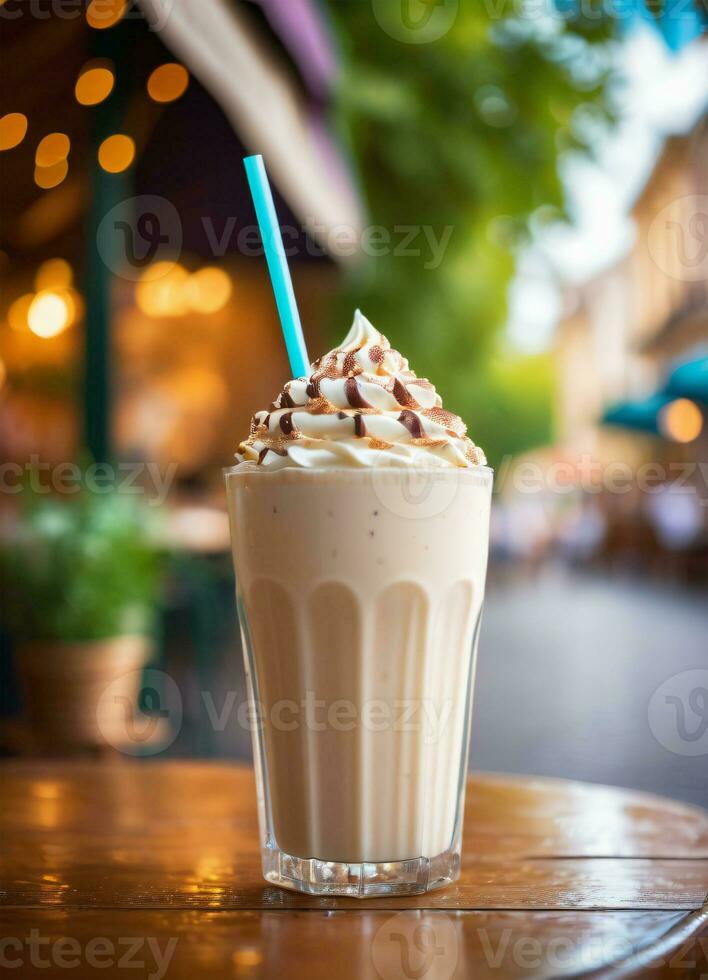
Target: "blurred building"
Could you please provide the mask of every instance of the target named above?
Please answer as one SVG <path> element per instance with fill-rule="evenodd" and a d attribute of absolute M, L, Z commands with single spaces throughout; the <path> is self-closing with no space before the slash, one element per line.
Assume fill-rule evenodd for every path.
<path fill-rule="evenodd" d="M 592 505 L 595 520 L 604 525 L 601 553 L 614 564 L 672 574 L 694 581 L 703 580 L 708 572 L 708 484 L 700 464 L 708 458 L 708 179 L 704 163 L 708 155 L 708 124 L 705 118 L 689 133 L 669 138 L 632 211 L 636 232 L 630 252 L 615 265 L 567 294 L 568 311 L 558 330 L 556 352 L 558 367 L 558 427 L 561 445 L 586 464 L 577 468 L 592 472 L 592 495 L 586 494 L 585 511 Z M 631 479 L 619 485 L 608 477 L 628 465 Z"/>
<path fill-rule="evenodd" d="M 670 138 L 632 210 L 637 234 L 632 248 L 622 260 L 593 279 L 566 293 L 567 312 L 558 329 L 556 348 L 558 367 L 558 431 L 563 444 L 603 456 L 621 444 L 632 455 L 636 455 L 638 427 L 628 438 L 599 425 L 605 412 L 614 405 L 650 399 L 659 391 L 674 367 L 708 354 L 708 174 L 704 165 L 708 152 L 708 122 L 704 119 L 691 133 Z M 647 432 L 651 433 L 652 404 L 647 401 Z"/>

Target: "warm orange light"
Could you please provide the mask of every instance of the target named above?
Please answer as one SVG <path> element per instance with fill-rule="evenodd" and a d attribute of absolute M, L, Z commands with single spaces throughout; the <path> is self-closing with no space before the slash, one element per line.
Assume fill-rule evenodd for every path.
<path fill-rule="evenodd" d="M 167 103 L 177 99 L 183 95 L 189 85 L 189 74 L 186 68 L 178 63 L 167 63 L 156 68 L 149 77 L 147 87 L 149 96 L 158 103 Z"/>
<path fill-rule="evenodd" d="M 701 409 L 692 400 L 682 398 L 669 403 L 662 411 L 660 417 L 660 430 L 664 436 L 676 442 L 687 443 L 694 441 L 702 432 L 704 423 Z"/>
<path fill-rule="evenodd" d="M 35 162 L 37 167 L 44 168 L 48 168 L 53 166 L 61 161 L 66 160 L 70 151 L 70 141 L 67 135 L 59 132 L 55 132 L 48 135 L 43 138 L 38 145 L 35 155 Z"/>
<path fill-rule="evenodd" d="M 227 273 L 218 267 L 206 267 L 191 275 L 185 286 L 185 292 L 188 304 L 194 311 L 205 314 L 215 313 L 224 307 L 230 298 L 232 291 L 232 282 Z"/>
<path fill-rule="evenodd" d="M 86 11 L 86 20 L 90 27 L 97 29 L 105 29 L 113 26 L 120 21 L 126 10 L 127 4 L 126 0 L 92 0 Z"/>
<path fill-rule="evenodd" d="M 24 330 L 27 326 L 29 309 L 34 299 L 34 294 L 30 293 L 21 296 L 12 303 L 8 311 L 7 318 L 11 329 L 19 331 Z"/>
<path fill-rule="evenodd" d="M 6 368 L 4 362 L 0 359 L 0 390 L 3 387 L 5 382 L 7 373 Z"/>
<path fill-rule="evenodd" d="M 58 186 L 66 177 L 68 173 L 68 162 L 65 160 L 61 160 L 54 165 L 47 167 L 36 167 L 34 173 L 34 177 L 36 185 L 43 189 L 49 189 Z"/>
<path fill-rule="evenodd" d="M 115 77 L 111 69 L 104 65 L 91 67 L 90 64 L 84 67 L 75 87 L 75 97 L 80 104 L 88 106 L 96 105 L 104 101 L 112 92 L 115 82 Z"/>
<path fill-rule="evenodd" d="M 63 294 L 51 291 L 44 291 L 37 294 L 32 301 L 28 313 L 28 322 L 30 330 L 37 336 L 44 339 L 55 337 L 62 332 L 70 325 L 74 314 L 68 294 Z"/>
<path fill-rule="evenodd" d="M 98 155 L 99 163 L 104 170 L 110 173 L 119 173 L 125 171 L 134 161 L 136 149 L 132 138 L 123 134 L 116 134 L 105 139 L 99 148 Z"/>
<path fill-rule="evenodd" d="M 70 287 L 73 281 L 73 272 L 71 266 L 66 260 L 58 258 L 48 260 L 41 264 L 37 271 L 35 278 L 35 287 L 38 291 L 56 289 L 66 289 Z"/>
<path fill-rule="evenodd" d="M 258 950 L 251 947 L 245 947 L 235 951 L 232 955 L 233 963 L 238 973 L 242 969 L 250 970 L 251 968 L 259 966 L 263 960 L 263 954 Z"/>
<path fill-rule="evenodd" d="M 159 279 L 145 276 L 136 289 L 136 302 L 140 309 L 149 316 L 156 317 L 172 317 L 185 315 L 189 308 L 185 289 L 189 276 L 188 271 L 178 264 L 160 263 L 165 266 L 165 272 Z"/>
<path fill-rule="evenodd" d="M 27 117 L 23 113 L 13 112 L 0 117 L 0 150 L 8 150 L 13 148 L 20 144 L 27 133 L 28 123 Z"/>

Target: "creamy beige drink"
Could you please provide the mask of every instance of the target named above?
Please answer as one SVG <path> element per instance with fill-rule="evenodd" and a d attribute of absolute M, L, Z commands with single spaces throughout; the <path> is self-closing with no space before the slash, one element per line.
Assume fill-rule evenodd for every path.
<path fill-rule="evenodd" d="M 257 414 L 236 466 L 227 477 L 241 620 L 251 692 L 261 711 L 261 728 L 255 740 L 265 877 L 282 885 L 320 893 L 361 894 L 413 893 L 453 880 L 457 874 L 476 636 L 484 593 L 492 476 L 458 418 L 444 411 L 432 384 L 416 377 L 403 359 L 359 313 L 343 346 L 314 364 L 311 377 L 290 382 L 269 411 Z"/>

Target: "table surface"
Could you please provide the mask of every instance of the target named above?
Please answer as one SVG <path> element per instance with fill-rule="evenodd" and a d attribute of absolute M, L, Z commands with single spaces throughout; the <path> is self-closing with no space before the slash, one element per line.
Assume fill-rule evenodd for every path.
<path fill-rule="evenodd" d="M 0 867 L 2 935 L 0 966 L 24 966 L 19 976 L 79 977 L 224 978 L 376 978 L 380 980 L 581 976 L 679 978 L 708 973 L 708 812 L 641 793 L 551 779 L 473 775 L 468 786 L 461 879 L 454 886 L 412 899 L 366 899 L 315 898 L 271 887 L 261 879 L 253 772 L 219 763 L 119 762 L 10 762 L 0 766 Z"/>

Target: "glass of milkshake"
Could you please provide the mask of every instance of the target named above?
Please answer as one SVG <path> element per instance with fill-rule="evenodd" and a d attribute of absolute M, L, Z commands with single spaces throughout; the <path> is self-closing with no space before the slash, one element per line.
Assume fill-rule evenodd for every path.
<path fill-rule="evenodd" d="M 226 481 L 248 689 L 255 719 L 253 735 L 264 877 L 271 883 L 313 894 L 367 897 L 417 894 L 452 882 L 458 877 L 476 648 L 486 576 L 492 473 L 460 418 L 444 410 L 432 383 L 418 378 L 382 335 L 359 312 L 343 345 L 313 363 L 310 377 L 290 381 L 268 411 L 258 411 Z"/>

